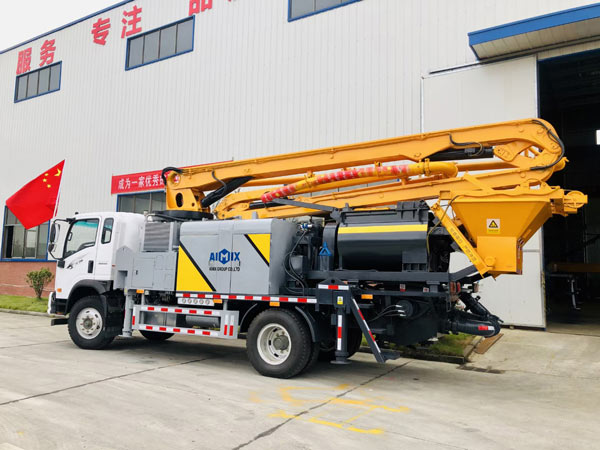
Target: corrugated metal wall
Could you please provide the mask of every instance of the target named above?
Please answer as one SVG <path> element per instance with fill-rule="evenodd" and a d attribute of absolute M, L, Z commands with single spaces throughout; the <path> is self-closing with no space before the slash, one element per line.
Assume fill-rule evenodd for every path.
<path fill-rule="evenodd" d="M 145 32 L 187 16 L 189 0 L 140 0 L 101 14 L 113 24 L 105 47 L 91 43 L 92 18 L 0 55 L 0 162 L 3 169 L 0 198 L 5 199 L 31 178 L 65 157 L 66 161 L 59 215 L 102 209 L 115 210 L 116 199 L 110 195 L 110 175 L 156 169 L 169 165 L 186 165 L 278 153 L 419 132 L 421 111 L 420 78 L 432 70 L 476 61 L 468 45 L 467 32 L 591 2 L 572 0 L 451 0 L 366 0 L 288 24 L 286 0 L 214 0 L 213 9 L 196 15 L 195 52 L 125 72 L 125 40 L 120 38 L 122 12 L 135 4 L 143 8 L 141 24 Z M 18 51 L 32 46 L 33 68 L 37 67 L 40 46 L 45 39 L 56 39 L 56 61 L 63 61 L 61 91 L 15 104 L 13 100 Z"/>

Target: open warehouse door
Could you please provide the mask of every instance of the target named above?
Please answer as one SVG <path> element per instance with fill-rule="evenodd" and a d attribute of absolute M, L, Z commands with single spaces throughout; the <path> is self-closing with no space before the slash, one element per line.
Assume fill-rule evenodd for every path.
<path fill-rule="evenodd" d="M 539 62 L 539 80 L 540 116 L 552 123 L 565 143 L 569 163 L 565 170 L 557 173 L 549 180 L 550 184 L 560 184 L 569 188 L 584 190 L 589 197 L 589 203 L 580 215 L 566 218 L 561 217 L 544 225 L 544 261 L 546 269 L 548 330 L 600 335 L 600 239 L 600 186 L 596 169 L 600 164 L 600 116 L 598 112 L 600 105 L 600 50 L 596 50 L 543 60 Z"/>
<path fill-rule="evenodd" d="M 422 132 L 534 117 L 538 117 L 537 96 L 537 62 L 534 56 L 497 63 L 437 73 L 423 78 L 422 91 Z M 483 304 L 494 311 L 508 324 L 542 328 L 546 326 L 544 310 L 543 275 L 543 267 L 541 245 L 541 233 L 537 232 L 524 247 L 523 275 L 505 275 L 495 280 L 490 278 L 481 283 L 481 289 L 485 292 Z M 456 257 L 451 262 L 452 270 L 457 270 L 468 265 L 468 260 L 464 255 L 455 253 Z"/>

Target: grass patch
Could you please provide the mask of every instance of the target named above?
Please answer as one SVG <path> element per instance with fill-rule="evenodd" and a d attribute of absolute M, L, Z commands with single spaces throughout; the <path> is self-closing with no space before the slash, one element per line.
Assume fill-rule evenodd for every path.
<path fill-rule="evenodd" d="M 30 297 L 12 296 L 4 295 L 0 295 L 0 309 L 7 309 L 24 311 L 45 312 L 47 311 L 47 299 L 43 299 L 39 300 L 35 298 Z"/>
<path fill-rule="evenodd" d="M 435 343 L 428 347 L 428 351 L 431 353 L 444 355 L 457 356 L 463 356 L 464 349 L 472 340 L 474 336 L 462 333 L 454 335 L 444 335 Z"/>
<path fill-rule="evenodd" d="M 438 341 L 430 344 L 419 344 L 408 346 L 403 346 L 392 344 L 390 344 L 390 348 L 399 351 L 407 356 L 421 354 L 452 356 L 462 357 L 465 349 L 471 342 L 473 340 L 474 336 L 462 333 L 454 335 L 444 335 L 439 338 Z M 363 336 L 362 346 L 369 346 Z"/>

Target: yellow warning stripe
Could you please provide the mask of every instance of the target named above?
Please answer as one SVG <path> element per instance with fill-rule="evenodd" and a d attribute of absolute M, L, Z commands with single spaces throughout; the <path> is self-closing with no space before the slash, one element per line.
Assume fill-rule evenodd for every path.
<path fill-rule="evenodd" d="M 372 233 L 406 232 L 427 231 L 429 225 L 425 224 L 413 224 L 409 225 L 393 225 L 371 226 L 345 227 L 340 227 L 337 234 L 349 234 Z"/>
<path fill-rule="evenodd" d="M 247 238 L 248 238 L 255 248 L 261 255 L 267 264 L 270 264 L 270 252 L 271 236 L 268 232 L 264 234 L 246 234 Z"/>
<path fill-rule="evenodd" d="M 176 291 L 187 291 L 214 292 L 213 287 L 202 272 L 196 265 L 182 246 L 180 246 L 179 249 L 177 269 Z"/>

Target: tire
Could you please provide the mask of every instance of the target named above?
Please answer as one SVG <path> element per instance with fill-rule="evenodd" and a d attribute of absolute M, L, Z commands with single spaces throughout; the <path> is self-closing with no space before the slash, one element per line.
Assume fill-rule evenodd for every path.
<path fill-rule="evenodd" d="M 144 330 L 140 330 L 140 332 L 147 340 L 155 342 L 165 341 L 172 337 L 175 334 L 171 333 L 156 332 Z"/>
<path fill-rule="evenodd" d="M 268 309 L 255 317 L 249 326 L 246 343 L 248 358 L 255 369 L 262 375 L 277 378 L 290 378 L 300 373 L 307 365 L 310 359 L 313 346 L 309 329 L 304 319 L 296 312 L 283 309 Z"/>
<path fill-rule="evenodd" d="M 349 354 L 348 358 L 352 357 L 360 348 L 362 340 L 362 333 L 360 329 L 354 329 L 352 328 L 348 330 L 348 337 L 347 350 Z M 321 343 L 320 350 L 318 357 L 318 361 L 329 362 L 335 360 L 335 341 L 330 342 L 325 342 Z"/>
<path fill-rule="evenodd" d="M 106 330 L 106 319 L 103 304 L 101 300 L 98 296 L 87 296 L 76 302 L 69 314 L 68 325 L 69 334 L 73 342 L 79 347 L 83 349 L 102 349 L 109 345 L 113 340 L 115 336 L 108 336 Z"/>
<path fill-rule="evenodd" d="M 310 371 L 316 364 L 319 360 L 320 352 L 320 342 L 316 342 L 312 344 L 311 355 L 307 364 L 301 372 L 302 373 L 304 373 Z"/>

